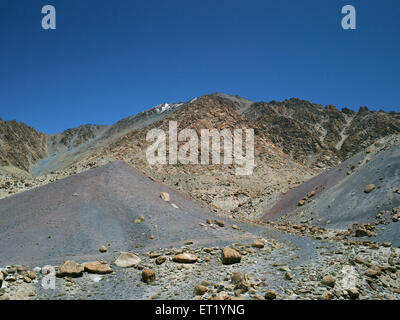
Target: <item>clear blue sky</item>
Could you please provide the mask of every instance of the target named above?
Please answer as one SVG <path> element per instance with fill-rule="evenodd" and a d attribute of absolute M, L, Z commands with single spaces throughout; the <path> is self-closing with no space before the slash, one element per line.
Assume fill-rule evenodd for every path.
<path fill-rule="evenodd" d="M 373 109 L 400 110 L 400 0 L 371 1 L 302 0 L 259 1 L 245 0 L 117 0 L 0 0 L 0 117 L 6 120 L 15 119 L 26 123 L 45 133 L 54 133 L 86 123 L 109 124 L 162 102 L 186 101 L 193 97 L 218 91 L 243 96 L 256 101 L 282 100 L 294 96 L 324 105 L 328 104 L 355 109 L 365 105 Z M 47 32 L 41 28 L 41 7 L 46 4 L 55 5 L 57 12 L 57 30 Z M 357 12 L 357 30 L 344 31 L 341 27 L 341 7 L 347 4 L 355 5 Z"/>

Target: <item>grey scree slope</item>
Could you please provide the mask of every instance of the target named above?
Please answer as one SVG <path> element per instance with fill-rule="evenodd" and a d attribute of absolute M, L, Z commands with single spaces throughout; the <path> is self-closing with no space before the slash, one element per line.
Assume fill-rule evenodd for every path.
<path fill-rule="evenodd" d="M 400 245 L 400 222 L 392 222 L 391 215 L 392 209 L 400 205 L 400 194 L 396 192 L 400 187 L 400 145 L 394 145 L 376 154 L 370 156 L 370 161 L 358 166 L 359 161 L 364 158 L 361 153 L 354 156 L 337 167 L 323 173 L 300 186 L 289 191 L 276 205 L 271 211 L 265 214 L 264 219 L 278 219 L 283 212 L 298 222 L 305 219 L 313 218 L 311 224 L 316 224 L 331 229 L 346 229 L 354 223 L 367 223 L 375 221 L 376 216 L 381 210 L 386 212 L 384 216 L 388 223 L 377 225 L 377 237 L 367 238 L 374 241 L 389 241 L 395 246 Z M 312 190 L 317 191 L 312 202 L 302 207 L 297 207 L 297 203 Z M 363 190 L 367 184 L 374 184 L 377 188 L 368 194 Z M 352 174 L 348 175 L 346 173 L 353 164 L 357 167 Z"/>
<path fill-rule="evenodd" d="M 101 258 L 113 257 L 121 251 L 138 251 L 136 245 L 141 244 L 143 250 L 183 245 L 184 241 L 193 240 L 197 244 L 208 245 L 228 243 L 254 237 L 250 229 L 258 229 L 253 226 L 237 223 L 242 231 L 234 231 L 226 218 L 226 228 L 203 228 L 199 224 L 218 217 L 187 196 L 156 182 L 122 161 L 117 161 L 105 166 L 93 169 L 5 199 L 0 200 L 0 265 L 10 264 L 59 263 L 66 259 L 92 259 L 99 256 L 98 248 L 102 245 L 110 245 L 109 252 Z M 160 198 L 160 192 L 169 192 L 172 202 L 166 202 Z M 146 220 L 139 224 L 133 221 L 143 215 Z M 152 234 L 156 239 L 149 239 Z M 174 208 L 172 203 L 179 207 Z"/>

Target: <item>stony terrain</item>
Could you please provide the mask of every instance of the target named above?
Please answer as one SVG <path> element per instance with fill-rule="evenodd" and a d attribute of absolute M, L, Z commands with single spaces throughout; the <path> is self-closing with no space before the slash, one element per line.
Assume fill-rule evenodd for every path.
<path fill-rule="evenodd" d="M 3 121 L 0 117 L 0 175 L 12 174 L 14 176 L 29 176 L 28 173 L 32 165 L 36 163 L 39 159 L 44 158 L 47 154 L 46 136 L 23 123 L 19 123 L 15 121 Z"/>
<path fill-rule="evenodd" d="M 8 265 L 3 268 L 4 280 L 0 295 L 0 299 L 255 299 L 260 300 L 269 299 L 321 299 L 326 300 L 347 299 L 400 299 L 400 249 L 378 244 L 334 241 L 328 232 L 322 231 L 316 237 L 301 233 L 293 234 L 288 230 L 280 232 L 270 226 L 265 226 L 259 234 L 257 240 L 236 242 L 219 246 L 203 246 L 191 241 L 180 247 L 170 247 L 147 251 L 136 249 L 131 253 L 115 253 L 113 257 L 105 256 L 91 261 L 80 259 L 76 262 L 71 261 L 53 265 L 56 271 L 55 289 L 45 289 L 41 284 L 46 280 L 48 267 Z M 112 250 L 112 245 L 107 245 L 99 250 Z M 238 258 L 232 260 L 232 250 Z"/>
<path fill-rule="evenodd" d="M 374 241 L 389 242 L 396 246 L 400 245 L 400 239 L 398 235 L 400 231 L 400 203 L 400 135 L 382 138 L 362 152 L 351 158 L 336 168 L 329 170 L 307 182 L 298 188 L 291 190 L 278 201 L 275 207 L 265 214 L 264 221 L 289 219 L 298 223 L 304 223 L 341 230 L 340 235 L 346 237 L 356 236 L 360 238 L 364 237 Z"/>

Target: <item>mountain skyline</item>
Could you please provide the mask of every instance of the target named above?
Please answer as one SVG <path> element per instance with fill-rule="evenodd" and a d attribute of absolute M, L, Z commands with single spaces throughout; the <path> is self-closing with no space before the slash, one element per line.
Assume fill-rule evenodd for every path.
<path fill-rule="evenodd" d="M 297 100 L 306 102 L 315 105 L 319 105 L 323 108 L 328 108 L 333 106 L 342 112 L 348 110 L 354 111 L 356 113 L 363 109 L 367 108 L 369 111 L 376 112 L 400 112 L 399 108 L 395 108 L 386 110 L 383 108 L 372 108 L 368 106 L 360 106 L 357 108 L 352 108 L 336 106 L 331 104 L 322 105 L 322 104 L 304 99 L 293 97 L 287 98 L 280 101 L 273 100 L 269 101 L 255 101 L 247 97 L 243 97 L 237 94 L 233 95 L 219 92 L 216 92 L 209 95 L 216 95 L 221 94 L 234 97 L 239 97 L 251 101 L 251 103 L 270 103 L 275 102 L 282 103 L 286 101 L 293 100 Z M 197 97 L 197 96 L 187 100 L 188 101 L 181 100 L 178 102 L 162 102 L 154 106 L 144 107 L 137 112 L 132 114 L 129 114 L 125 117 L 117 120 L 113 122 L 103 123 L 94 123 L 93 121 L 86 123 L 81 123 L 74 127 L 63 128 L 59 131 L 55 132 L 47 132 L 39 130 L 38 131 L 45 134 L 49 135 L 58 134 L 70 130 L 75 129 L 86 126 L 111 126 L 115 124 L 119 121 L 131 117 L 136 116 L 141 113 L 154 109 L 161 108 L 165 108 L 165 105 L 183 104 L 184 103 L 205 95 L 202 95 Z M 16 121 L 27 125 L 35 129 L 38 129 L 26 122 L 20 119 L 8 119 L 4 118 L 0 114 L 0 120 L 7 122 L 12 121 Z"/>
<path fill-rule="evenodd" d="M 328 3 L 312 0 L 297 2 L 285 0 L 278 3 L 269 1 L 212 1 L 192 2 L 173 0 L 166 3 L 154 0 L 143 2 L 129 1 L 112 6 L 106 1 L 21 1 L 2 1 L 0 5 L 0 33 L 3 45 L 0 54 L 0 115 L 4 120 L 16 119 L 24 122 L 42 132 L 53 133 L 76 127 L 83 123 L 110 124 L 164 102 L 188 101 L 194 97 L 213 92 L 233 93 L 257 101 L 283 100 L 294 97 L 325 105 L 329 104 L 357 110 L 361 106 L 367 106 L 372 110 L 398 111 L 400 98 L 400 65 L 398 57 L 400 46 L 398 39 L 400 3 L 390 0 L 377 2 L 352 0 L 357 13 L 357 30 L 343 30 L 341 26 L 343 1 L 332 1 Z M 45 3 L 54 5 L 57 13 L 57 30 L 45 30 L 41 29 L 42 7 Z"/>

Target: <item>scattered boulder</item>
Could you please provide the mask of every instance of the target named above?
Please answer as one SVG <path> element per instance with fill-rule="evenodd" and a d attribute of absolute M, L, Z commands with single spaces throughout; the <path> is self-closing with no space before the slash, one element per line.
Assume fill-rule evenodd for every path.
<path fill-rule="evenodd" d="M 140 263 L 141 259 L 137 256 L 134 254 L 127 252 L 121 252 L 120 256 L 114 261 L 115 265 L 122 268 L 126 268 L 138 265 Z"/>
<path fill-rule="evenodd" d="M 170 196 L 169 194 L 165 192 L 161 192 L 160 196 L 164 201 L 169 202 L 170 200 Z"/>
<path fill-rule="evenodd" d="M 103 246 L 100 247 L 99 250 L 102 254 L 103 253 L 107 252 L 107 247 L 103 245 Z"/>
<path fill-rule="evenodd" d="M 195 287 L 194 290 L 194 294 L 197 295 L 203 295 L 209 290 L 206 287 L 202 285 L 199 285 Z"/>
<path fill-rule="evenodd" d="M 316 191 L 312 190 L 314 191 L 312 191 L 306 196 L 309 198 L 310 198 L 316 195 Z"/>
<path fill-rule="evenodd" d="M 76 262 L 71 260 L 67 260 L 59 267 L 59 271 L 55 274 L 59 277 L 63 277 L 67 276 L 72 277 L 78 277 L 82 276 L 84 269 L 84 267 L 80 264 L 76 263 Z"/>
<path fill-rule="evenodd" d="M 325 291 L 322 295 L 322 299 L 325 300 L 332 300 L 334 296 L 334 294 L 330 291 L 329 290 Z"/>
<path fill-rule="evenodd" d="M 165 256 L 160 256 L 156 258 L 156 264 L 159 265 L 163 264 L 167 259 Z"/>
<path fill-rule="evenodd" d="M 231 276 L 231 282 L 236 285 L 244 281 L 245 281 L 245 276 L 242 274 L 238 272 L 234 272 Z"/>
<path fill-rule="evenodd" d="M 360 227 L 358 227 L 355 231 L 356 238 L 357 237 L 363 237 L 368 236 L 370 235 L 370 231 L 365 229 L 366 228 Z"/>
<path fill-rule="evenodd" d="M 359 295 L 359 292 L 357 288 L 349 288 L 347 291 L 350 298 L 353 299 L 358 299 Z"/>
<path fill-rule="evenodd" d="M 266 290 L 265 296 L 264 294 L 265 299 L 269 300 L 273 300 L 276 299 L 277 296 L 277 292 L 273 290 L 268 290 L 267 292 Z"/>
<path fill-rule="evenodd" d="M 197 262 L 198 258 L 198 257 L 193 254 L 189 253 L 181 253 L 179 254 L 178 254 L 173 257 L 173 261 L 179 263 L 193 263 Z"/>
<path fill-rule="evenodd" d="M 293 280 L 294 278 L 293 274 L 291 272 L 287 271 L 285 274 L 285 279 L 288 280 Z"/>
<path fill-rule="evenodd" d="M 159 252 L 150 252 L 149 257 L 152 259 L 159 257 L 163 254 Z"/>
<path fill-rule="evenodd" d="M 379 275 L 380 277 L 381 271 L 376 268 L 373 269 L 371 268 L 369 269 L 364 273 L 369 277 L 373 278 L 377 278 Z"/>
<path fill-rule="evenodd" d="M 142 281 L 148 284 L 155 281 L 156 277 L 156 274 L 154 270 L 150 269 L 144 269 L 142 272 Z"/>
<path fill-rule="evenodd" d="M 242 257 L 240 253 L 234 249 L 226 247 L 222 249 L 222 263 L 226 265 L 238 263 L 240 262 Z"/>
<path fill-rule="evenodd" d="M 220 220 L 214 220 L 215 224 L 219 226 L 220 227 L 224 227 L 225 225 L 224 221 Z"/>
<path fill-rule="evenodd" d="M 232 227 L 232 229 L 237 230 L 239 230 L 239 227 L 237 225 L 233 224 Z"/>
<path fill-rule="evenodd" d="M 298 202 L 298 206 L 303 206 L 305 204 L 305 200 L 301 200 Z"/>
<path fill-rule="evenodd" d="M 321 282 L 322 284 L 330 287 L 334 287 L 335 285 L 336 280 L 333 276 L 329 275 L 325 276 L 324 276 Z"/>
<path fill-rule="evenodd" d="M 369 193 L 373 191 L 376 187 L 374 184 L 370 184 L 366 186 L 364 190 L 365 193 Z"/>
<path fill-rule="evenodd" d="M 252 247 L 259 248 L 264 248 L 264 241 L 261 239 L 257 239 L 259 240 L 256 240 L 252 243 Z"/>
<path fill-rule="evenodd" d="M 94 262 L 89 262 L 84 264 L 84 270 L 89 273 L 100 274 L 108 274 L 113 272 L 112 268 L 106 263 L 104 262 L 96 261 Z"/>

